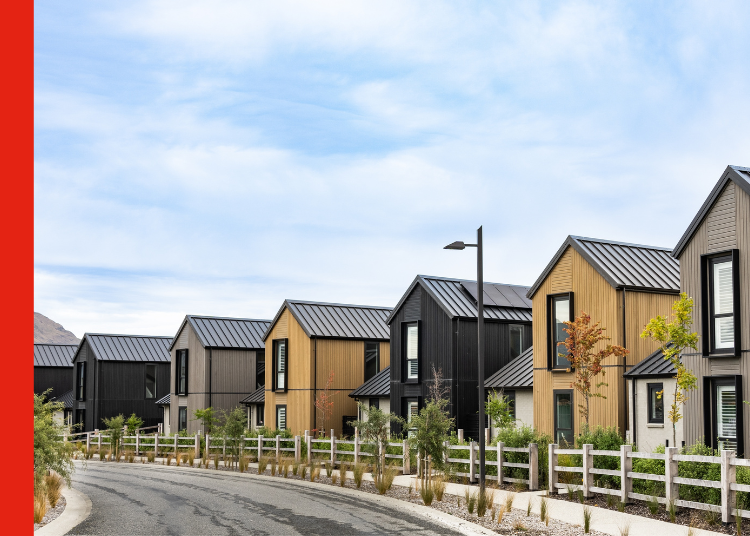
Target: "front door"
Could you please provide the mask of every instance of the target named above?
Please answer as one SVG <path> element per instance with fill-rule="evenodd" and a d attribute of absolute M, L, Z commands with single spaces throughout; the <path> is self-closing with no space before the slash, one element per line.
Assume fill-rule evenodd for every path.
<path fill-rule="evenodd" d="M 554 390 L 554 411 L 555 441 L 560 445 L 573 444 L 574 440 L 573 427 L 573 390 Z"/>

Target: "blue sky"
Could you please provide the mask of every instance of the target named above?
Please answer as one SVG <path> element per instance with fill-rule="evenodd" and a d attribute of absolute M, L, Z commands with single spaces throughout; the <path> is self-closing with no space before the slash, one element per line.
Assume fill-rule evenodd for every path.
<path fill-rule="evenodd" d="M 452 240 L 472 241 L 477 226 L 484 225 L 486 280 L 531 285 L 568 234 L 673 247 L 727 164 L 750 165 L 749 2 L 361 2 L 137 1 L 121 2 L 36 2 L 35 308 L 81 336 L 85 331 L 173 335 L 185 313 L 272 318 L 284 298 L 393 306 L 417 273 L 475 278 L 474 252 L 443 251 Z"/>

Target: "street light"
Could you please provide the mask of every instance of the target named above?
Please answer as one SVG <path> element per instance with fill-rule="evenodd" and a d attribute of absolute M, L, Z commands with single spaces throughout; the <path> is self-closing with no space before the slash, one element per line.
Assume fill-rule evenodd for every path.
<path fill-rule="evenodd" d="M 459 240 L 448 245 L 443 249 L 459 250 L 463 250 L 467 247 L 477 247 L 477 301 L 478 323 L 478 391 L 479 403 L 478 428 L 480 436 L 479 441 L 479 480 L 481 493 L 485 490 L 485 441 L 484 432 L 485 413 L 484 370 L 484 329 L 483 306 L 483 261 L 482 238 L 482 226 L 477 231 L 477 244 L 466 244 Z"/>

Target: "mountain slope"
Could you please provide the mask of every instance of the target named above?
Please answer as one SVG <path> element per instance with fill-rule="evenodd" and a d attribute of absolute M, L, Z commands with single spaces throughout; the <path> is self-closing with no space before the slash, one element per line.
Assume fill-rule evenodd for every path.
<path fill-rule="evenodd" d="M 65 330 L 63 326 L 57 323 L 38 312 L 34 312 L 34 343 L 63 344 L 77 344 L 81 341 L 70 331 Z"/>

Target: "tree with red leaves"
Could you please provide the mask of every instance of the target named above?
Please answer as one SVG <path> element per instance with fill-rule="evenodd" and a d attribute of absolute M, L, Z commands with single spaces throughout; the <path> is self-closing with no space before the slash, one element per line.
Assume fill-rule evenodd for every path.
<path fill-rule="evenodd" d="M 317 395 L 315 402 L 315 406 L 317 411 L 320 416 L 321 430 L 322 436 L 328 431 L 327 426 L 332 414 L 334 405 L 333 396 L 339 391 L 330 391 L 334 380 L 334 371 L 331 370 L 324 388 Z"/>
<path fill-rule="evenodd" d="M 570 385 L 583 396 L 583 402 L 579 404 L 579 412 L 585 423 L 586 430 L 589 426 L 590 406 L 590 399 L 594 397 L 606 399 L 605 395 L 597 391 L 600 387 L 609 385 L 604 382 L 594 383 L 596 377 L 606 375 L 602 363 L 605 359 L 611 356 L 620 357 L 627 355 L 629 351 L 621 346 L 608 344 L 602 348 L 602 344 L 612 339 L 603 334 L 606 328 L 600 327 L 601 321 L 591 325 L 591 316 L 582 311 L 580 315 L 573 321 L 566 321 L 564 331 L 568 334 L 568 338 L 563 342 L 558 343 L 558 346 L 564 346 L 568 354 L 558 354 L 566 358 L 570 363 L 575 375 L 575 381 Z"/>

